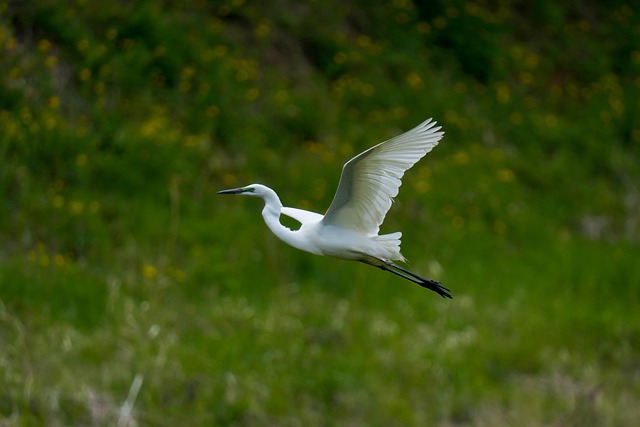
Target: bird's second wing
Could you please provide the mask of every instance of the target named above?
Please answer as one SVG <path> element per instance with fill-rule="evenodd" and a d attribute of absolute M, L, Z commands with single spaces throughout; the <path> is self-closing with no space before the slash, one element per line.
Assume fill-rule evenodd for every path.
<path fill-rule="evenodd" d="M 404 173 L 434 147 L 445 133 L 440 131 L 441 127 L 435 127 L 436 122 L 429 119 L 413 129 L 364 151 L 350 160 L 344 165 L 336 194 L 323 220 L 324 224 L 332 224 L 355 230 L 367 235 L 377 235 L 379 228 L 392 204 L 393 199 L 398 193 Z"/>
<path fill-rule="evenodd" d="M 294 219 L 303 224 L 314 222 L 318 222 L 323 219 L 323 215 L 317 213 L 295 208 L 288 207 L 284 207 L 281 209 L 281 213 Z"/>

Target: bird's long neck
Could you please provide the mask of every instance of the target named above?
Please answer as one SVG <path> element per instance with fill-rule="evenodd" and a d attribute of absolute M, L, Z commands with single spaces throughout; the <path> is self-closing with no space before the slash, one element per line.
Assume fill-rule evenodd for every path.
<path fill-rule="evenodd" d="M 262 215 L 266 224 L 269 228 L 279 239 L 292 246 L 302 250 L 309 251 L 299 238 L 298 232 L 292 230 L 284 226 L 280 222 L 281 211 L 283 206 L 275 191 L 270 189 L 263 197 L 265 205 L 262 211 Z"/>

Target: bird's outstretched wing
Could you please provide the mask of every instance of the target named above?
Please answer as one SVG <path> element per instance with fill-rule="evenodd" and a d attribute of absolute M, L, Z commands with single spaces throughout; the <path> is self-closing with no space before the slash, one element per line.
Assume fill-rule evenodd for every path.
<path fill-rule="evenodd" d="M 358 231 L 370 236 L 378 234 L 379 228 L 392 204 L 393 198 L 398 194 L 403 174 L 436 145 L 444 134 L 432 119 L 428 119 L 413 129 L 364 151 L 350 160 L 344 165 L 337 191 L 331 204 L 323 219 L 323 224 L 331 224 Z"/>

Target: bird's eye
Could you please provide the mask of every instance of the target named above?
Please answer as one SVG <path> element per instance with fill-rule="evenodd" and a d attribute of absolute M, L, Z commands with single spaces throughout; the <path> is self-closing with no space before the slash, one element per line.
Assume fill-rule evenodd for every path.
<path fill-rule="evenodd" d="M 255 192 L 255 188 L 253 187 L 245 187 L 243 190 L 243 192 L 249 192 L 253 193 Z"/>

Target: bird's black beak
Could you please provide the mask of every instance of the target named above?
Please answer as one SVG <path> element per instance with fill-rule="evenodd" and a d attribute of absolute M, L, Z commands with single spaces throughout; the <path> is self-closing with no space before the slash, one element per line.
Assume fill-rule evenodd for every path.
<path fill-rule="evenodd" d="M 244 192 L 245 191 L 244 188 L 233 188 L 235 189 L 230 189 L 218 191 L 217 194 L 240 194 Z"/>

